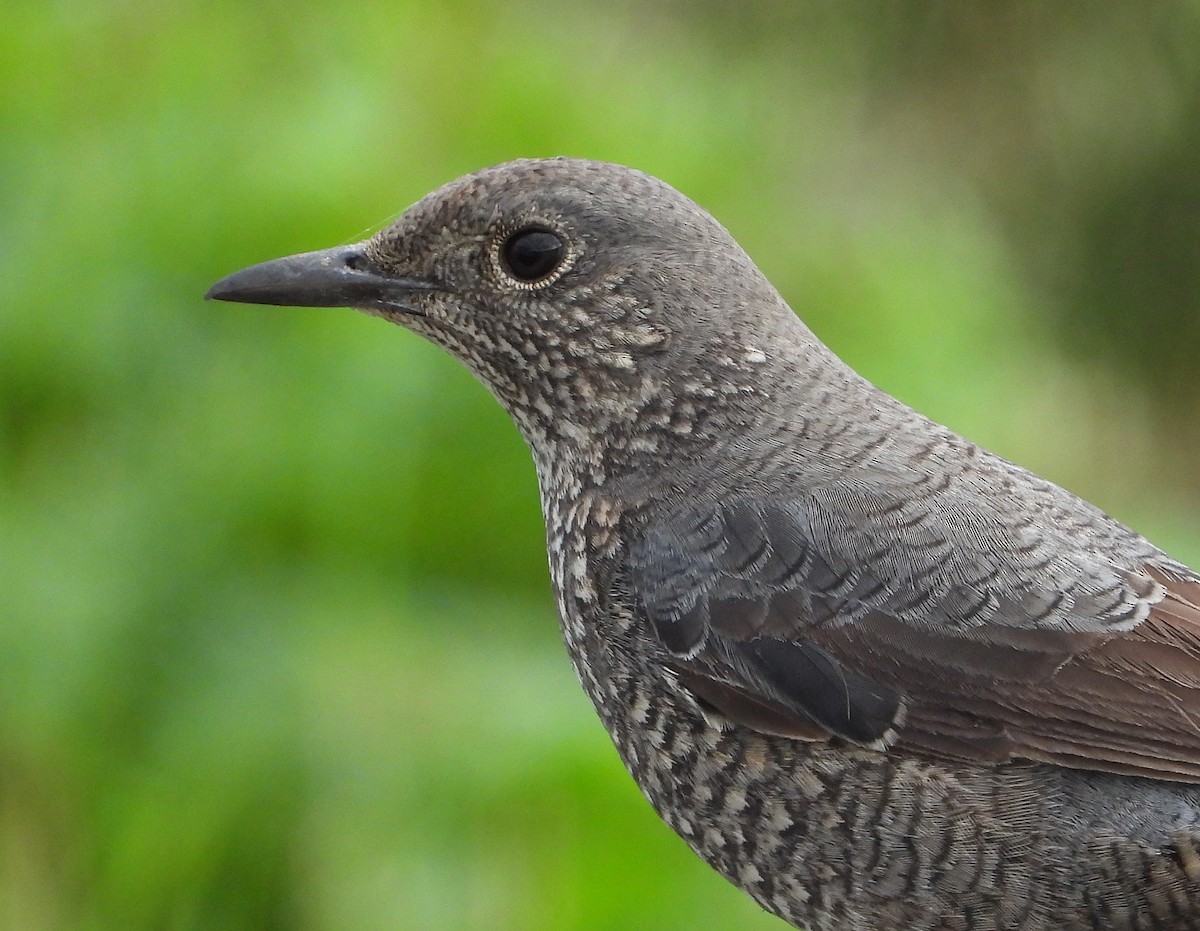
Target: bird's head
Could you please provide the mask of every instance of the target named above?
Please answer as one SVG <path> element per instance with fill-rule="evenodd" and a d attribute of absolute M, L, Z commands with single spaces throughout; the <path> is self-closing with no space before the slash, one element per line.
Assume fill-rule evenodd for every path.
<path fill-rule="evenodd" d="M 609 449 L 675 436 L 680 447 L 706 432 L 706 420 L 713 412 L 744 404 L 766 384 L 774 329 L 800 324 L 727 231 L 704 210 L 666 184 L 639 171 L 605 163 L 564 158 L 511 162 L 458 179 L 420 200 L 391 225 L 363 242 L 269 261 L 231 275 L 214 285 L 206 296 L 221 300 L 297 306 L 348 306 L 391 320 L 445 348 L 465 363 L 499 398 L 535 449 L 603 438 Z"/>

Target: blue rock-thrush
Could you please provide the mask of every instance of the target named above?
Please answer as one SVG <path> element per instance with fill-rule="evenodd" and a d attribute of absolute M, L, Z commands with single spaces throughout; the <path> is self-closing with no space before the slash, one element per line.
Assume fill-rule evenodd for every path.
<path fill-rule="evenodd" d="M 800 928 L 929 931 L 1200 928 L 1200 576 L 1088 503 L 930 421 L 861 378 L 812 335 L 719 222 L 666 184 L 632 169 L 591 161 L 552 159 L 508 163 L 459 179 L 421 200 L 390 226 L 362 243 L 270 261 L 233 274 L 210 289 L 209 298 L 267 304 L 353 307 L 395 322 L 447 349 L 484 382 L 516 422 L 535 459 L 562 628 L 576 671 L 627 767 L 657 811 L 701 857 L 766 908 Z"/>

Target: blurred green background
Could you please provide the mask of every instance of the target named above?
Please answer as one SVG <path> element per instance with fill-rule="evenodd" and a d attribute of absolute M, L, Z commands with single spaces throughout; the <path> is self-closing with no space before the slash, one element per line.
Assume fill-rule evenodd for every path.
<path fill-rule="evenodd" d="M 820 336 L 866 375 L 920 409 L 1103 505 L 1182 558 L 1200 563 L 1200 4 L 889 3 L 498 3 L 7 0 L 0 52 L 0 926 L 23 931 L 494 929 L 782 929 L 692 856 L 651 813 L 622 768 L 574 679 L 555 629 L 532 466 L 515 430 L 481 387 L 447 357 L 397 328 L 347 312 L 203 304 L 213 280 L 253 261 L 358 239 L 435 186 L 477 167 L 520 156 L 567 154 L 621 161 L 660 175 L 721 217 Z"/>

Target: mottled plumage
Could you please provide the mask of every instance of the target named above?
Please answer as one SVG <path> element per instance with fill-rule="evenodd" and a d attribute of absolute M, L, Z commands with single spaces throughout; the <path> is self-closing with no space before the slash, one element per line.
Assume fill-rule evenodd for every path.
<path fill-rule="evenodd" d="M 921 416 L 852 372 L 807 329 L 723 228 L 692 202 L 647 174 L 603 163 L 556 159 L 515 162 L 470 175 L 434 192 L 366 243 L 268 262 L 226 278 L 208 296 L 260 303 L 352 306 L 394 321 L 453 352 L 490 388 L 520 427 L 536 462 L 564 636 L 579 676 L 631 773 L 662 817 L 706 860 L 770 911 L 811 930 L 903 928 L 907 931 L 1200 928 L 1200 577 L 1094 507 Z"/>

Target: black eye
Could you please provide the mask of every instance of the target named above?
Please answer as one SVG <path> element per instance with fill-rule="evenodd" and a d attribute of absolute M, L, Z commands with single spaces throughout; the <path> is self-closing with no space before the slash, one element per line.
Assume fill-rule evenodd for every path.
<path fill-rule="evenodd" d="M 524 282 L 536 282 L 549 276 L 560 266 L 566 255 L 566 245 L 556 233 L 540 228 L 527 228 L 513 233 L 502 246 L 501 255 L 506 270 L 515 278 Z"/>

